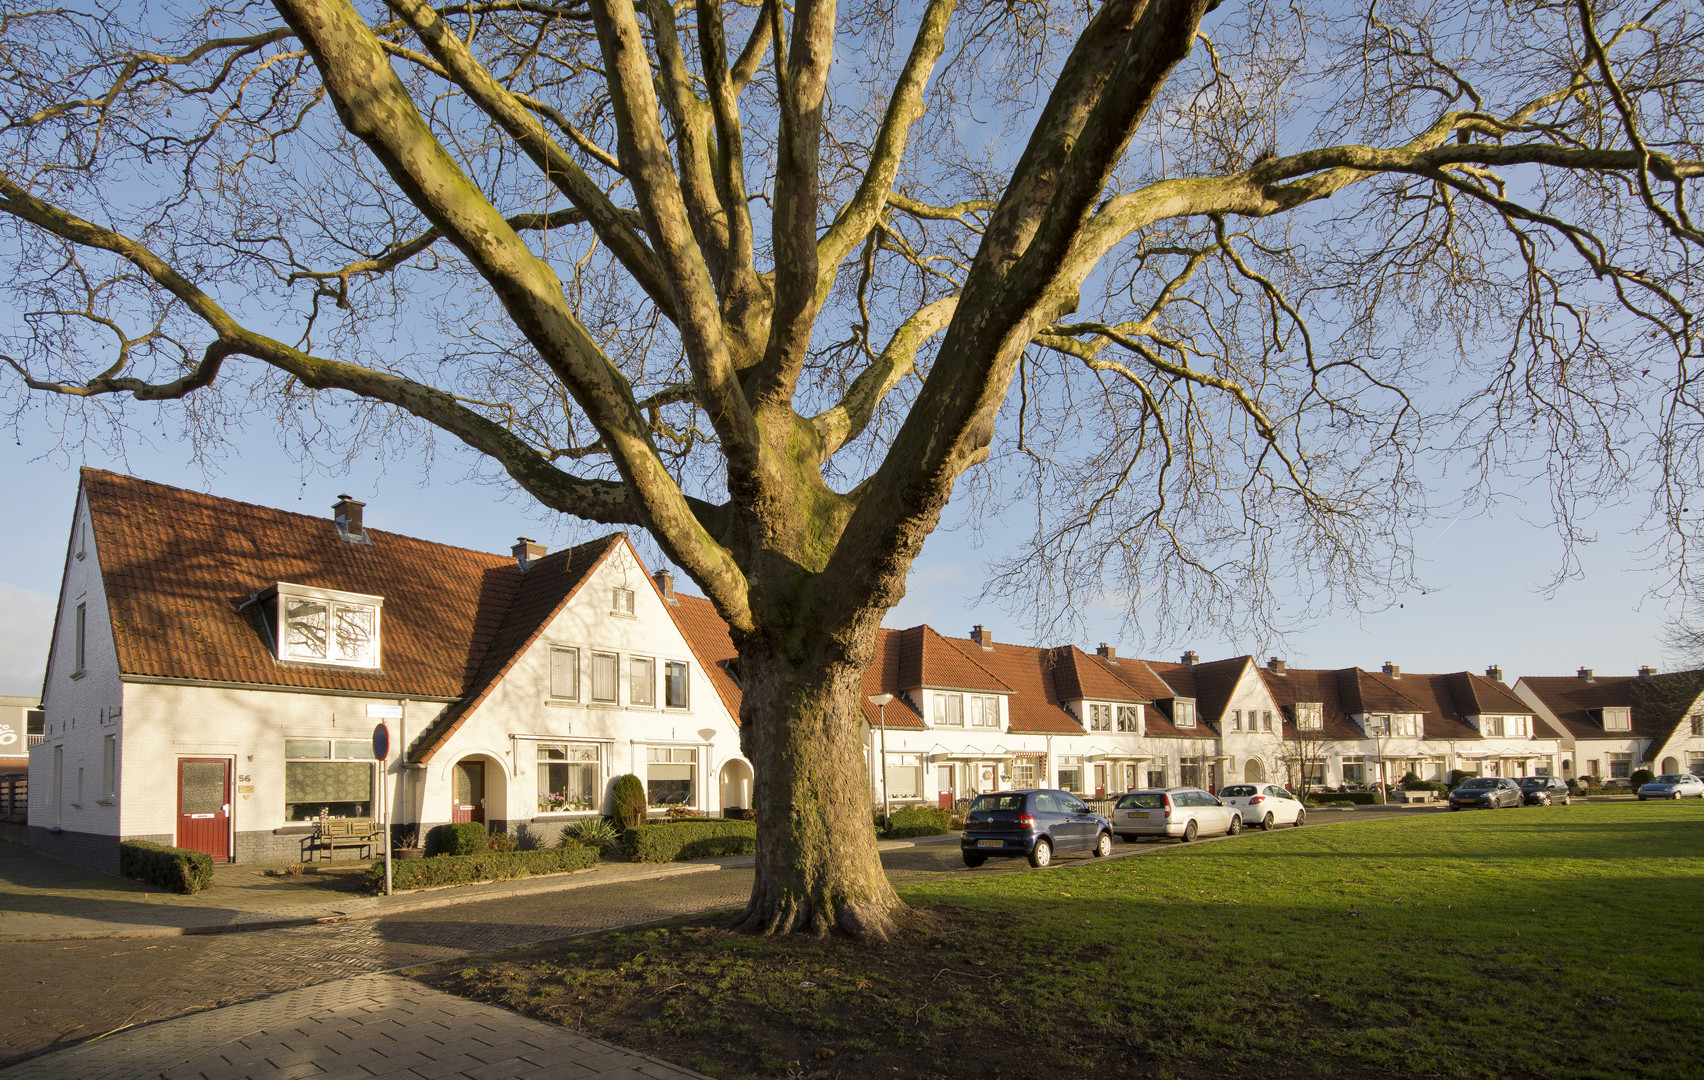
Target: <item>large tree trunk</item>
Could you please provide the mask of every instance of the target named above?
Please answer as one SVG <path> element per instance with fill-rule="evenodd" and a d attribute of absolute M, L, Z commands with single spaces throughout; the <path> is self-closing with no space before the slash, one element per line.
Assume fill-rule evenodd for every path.
<path fill-rule="evenodd" d="M 867 942 L 890 938 L 903 907 L 884 874 L 877 852 L 859 703 L 863 665 L 848 657 L 823 664 L 794 664 L 759 645 L 746 644 L 741 651 L 743 747 L 754 768 L 754 808 L 757 824 L 756 875 L 750 900 L 738 926 L 761 933 L 813 932 L 824 935 L 838 929 Z"/>

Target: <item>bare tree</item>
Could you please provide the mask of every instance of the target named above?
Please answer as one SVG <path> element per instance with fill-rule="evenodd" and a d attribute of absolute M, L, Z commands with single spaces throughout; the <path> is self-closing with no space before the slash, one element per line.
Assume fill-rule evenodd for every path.
<path fill-rule="evenodd" d="M 413 452 L 435 431 L 471 447 L 543 506 L 590 521 L 642 526 L 717 606 L 740 649 L 743 743 L 756 768 L 758 870 L 745 925 L 886 937 L 901 908 L 877 862 L 863 777 L 857 691 L 881 621 L 961 477 L 985 460 L 980 497 L 1033 499 L 1034 543 L 996 584 L 1052 612 L 1111 588 L 1147 616 L 1276 626 L 1273 578 L 1294 575 L 1324 603 L 1353 602 L 1402 583 L 1408 532 L 1426 511 L 1415 462 L 1445 452 L 1486 478 L 1544 478 L 1561 523 L 1590 501 L 1642 490 L 1676 564 L 1685 562 L 1700 461 L 1695 359 L 1701 111 L 1699 19 L 1690 5 L 1500 0 L 1334 4 L 1144 0 L 1052 5 L 1038 0 L 795 1 L 425 0 L 203 0 L 160 10 L 19 8 L 0 15 L 0 191 L 8 293 L 19 316 L 7 339 L 19 410 L 55 400 L 100 432 L 123 432 L 132 400 L 158 402 L 200 442 L 271 410 L 287 443 L 309 456 Z"/>

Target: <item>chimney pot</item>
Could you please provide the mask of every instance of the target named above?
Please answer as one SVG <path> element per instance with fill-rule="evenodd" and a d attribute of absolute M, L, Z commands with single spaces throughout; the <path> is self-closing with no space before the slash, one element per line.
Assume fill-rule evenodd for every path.
<path fill-rule="evenodd" d="M 1286 660 L 1275 656 L 1269 658 L 1268 664 L 1269 670 L 1278 673 L 1283 673 L 1286 669 Z"/>
<path fill-rule="evenodd" d="M 1499 682 L 1503 681 L 1503 675 L 1501 667 L 1497 665 L 1492 665 L 1486 668 L 1486 677 Z"/>
<path fill-rule="evenodd" d="M 1647 681 L 1651 679 L 1658 673 L 1656 668 L 1646 665 L 1642 665 L 1639 670 L 1640 676 Z"/>
<path fill-rule="evenodd" d="M 1193 668 L 1199 661 L 1199 656 L 1197 652 L 1193 650 L 1189 650 L 1184 653 L 1181 658 L 1182 663 Z"/>
<path fill-rule="evenodd" d="M 365 543 L 369 542 L 364 531 L 363 520 L 363 509 L 366 503 L 353 499 L 349 494 L 340 494 L 337 502 L 333 504 L 334 522 L 342 538 L 354 542 Z"/>
<path fill-rule="evenodd" d="M 544 557 L 547 552 L 546 546 L 535 543 L 531 538 L 519 537 L 517 542 L 511 550 L 519 568 L 524 572 L 530 569 L 531 564 Z"/>
<path fill-rule="evenodd" d="M 1393 678 L 1400 678 L 1400 666 L 1386 660 L 1382 669 L 1384 674 Z"/>
<path fill-rule="evenodd" d="M 991 632 L 987 631 L 982 624 L 976 624 L 971 631 L 970 637 L 975 642 L 985 651 L 993 651 L 994 645 Z"/>
<path fill-rule="evenodd" d="M 1591 668 L 1580 667 L 1577 673 L 1579 678 L 1587 682 L 1593 682 L 1593 672 Z"/>
<path fill-rule="evenodd" d="M 653 572 L 653 577 L 659 591 L 665 601 L 670 604 L 677 604 L 674 592 L 674 575 L 666 570 L 660 569 Z"/>
<path fill-rule="evenodd" d="M 1116 647 L 1111 646 L 1103 642 L 1098 647 L 1097 654 L 1112 663 L 1117 664 L 1117 654 Z"/>

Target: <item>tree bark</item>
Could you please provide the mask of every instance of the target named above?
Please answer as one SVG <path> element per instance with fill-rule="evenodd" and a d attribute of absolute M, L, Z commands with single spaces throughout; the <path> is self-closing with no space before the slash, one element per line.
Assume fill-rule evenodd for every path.
<path fill-rule="evenodd" d="M 740 649 L 742 746 L 754 769 L 754 810 L 757 824 L 756 873 L 749 904 L 735 926 L 759 933 L 812 932 L 822 936 L 838 929 L 866 942 L 884 942 L 892 936 L 904 907 L 884 875 L 877 852 L 869 780 L 865 768 L 860 701 L 863 665 L 844 655 L 824 663 L 796 662 L 760 642 L 747 644 Z M 866 634 L 873 647 L 874 628 Z"/>

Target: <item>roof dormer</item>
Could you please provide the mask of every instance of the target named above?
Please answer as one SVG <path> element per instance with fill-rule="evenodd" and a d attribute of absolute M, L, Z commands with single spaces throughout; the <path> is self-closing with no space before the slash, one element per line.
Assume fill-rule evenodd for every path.
<path fill-rule="evenodd" d="M 380 656 L 382 597 L 326 589 L 281 582 L 269 589 L 268 613 L 278 661 L 371 669 L 381 668 Z"/>

